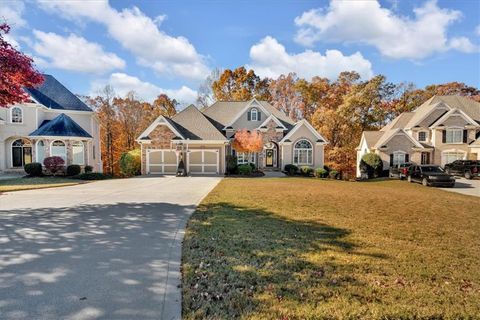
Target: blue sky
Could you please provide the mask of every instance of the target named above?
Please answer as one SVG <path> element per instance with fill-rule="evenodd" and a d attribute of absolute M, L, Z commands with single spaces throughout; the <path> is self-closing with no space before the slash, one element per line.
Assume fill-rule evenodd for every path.
<path fill-rule="evenodd" d="M 392 82 L 408 81 L 422 87 L 428 84 L 460 81 L 479 88 L 480 81 L 480 1 L 467 0 L 447 1 L 401 1 L 395 0 L 373 1 L 212 1 L 105 1 L 20 1 L 0 0 L 0 15 L 12 25 L 13 29 L 8 39 L 34 58 L 39 69 L 55 76 L 77 94 L 93 94 L 106 84 L 111 84 L 120 95 L 134 89 L 140 97 L 150 100 L 162 91 L 185 103 L 193 102 L 199 85 L 213 68 L 233 68 L 243 65 L 254 68 L 257 74 L 274 78 L 282 73 L 295 72 L 301 77 L 308 79 L 315 75 L 334 78 L 343 70 L 357 70 L 365 79 L 377 74 L 384 74 Z"/>

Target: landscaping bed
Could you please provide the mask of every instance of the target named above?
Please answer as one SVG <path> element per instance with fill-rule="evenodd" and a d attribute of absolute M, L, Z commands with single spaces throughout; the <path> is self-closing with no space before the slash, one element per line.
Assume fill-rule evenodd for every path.
<path fill-rule="evenodd" d="M 294 178 L 266 179 L 227 179 L 222 181 L 202 203 L 189 221 L 183 248 L 183 315 L 185 319 L 404 319 L 452 319 L 480 317 L 480 238 L 477 233 L 480 228 L 480 199 L 404 183 L 400 181 L 373 181 L 366 183 Z"/>
<path fill-rule="evenodd" d="M 56 187 L 76 185 L 78 184 L 87 183 L 81 180 L 74 180 L 69 178 L 59 177 L 47 176 L 45 177 L 23 177 L 8 179 L 4 179 L 0 180 L 0 192 L 4 192 L 24 190 L 36 189 Z"/>

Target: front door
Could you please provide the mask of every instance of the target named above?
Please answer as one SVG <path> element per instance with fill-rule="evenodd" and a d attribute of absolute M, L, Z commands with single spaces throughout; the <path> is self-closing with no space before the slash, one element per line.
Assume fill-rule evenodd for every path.
<path fill-rule="evenodd" d="M 421 155 L 421 162 L 422 166 L 424 164 L 430 164 L 430 153 L 428 152 L 422 152 Z"/>
<path fill-rule="evenodd" d="M 266 149 L 266 167 L 273 167 L 274 157 L 274 150 L 272 149 Z"/>

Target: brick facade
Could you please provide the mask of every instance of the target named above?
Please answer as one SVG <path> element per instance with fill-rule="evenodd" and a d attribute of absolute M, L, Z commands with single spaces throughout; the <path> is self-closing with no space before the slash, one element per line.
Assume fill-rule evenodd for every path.
<path fill-rule="evenodd" d="M 276 154 L 277 163 L 276 167 L 280 167 L 280 161 L 281 155 L 279 149 L 278 142 L 281 141 L 284 136 L 283 131 L 277 131 L 276 126 L 277 128 L 277 124 L 273 119 L 267 123 L 266 128 L 262 128 L 263 142 L 264 145 L 270 142 L 275 142 L 276 144 L 277 156 Z M 261 169 L 265 167 L 265 151 L 263 151 L 258 154 L 258 165 Z"/>
<path fill-rule="evenodd" d="M 146 163 L 147 155 L 147 150 L 152 149 L 171 149 L 171 140 L 176 136 L 167 126 L 163 125 L 158 125 L 149 135 L 150 140 L 151 138 L 151 143 L 146 144 L 144 143 L 141 144 L 142 164 L 142 174 L 147 174 L 146 170 L 147 166 Z"/>

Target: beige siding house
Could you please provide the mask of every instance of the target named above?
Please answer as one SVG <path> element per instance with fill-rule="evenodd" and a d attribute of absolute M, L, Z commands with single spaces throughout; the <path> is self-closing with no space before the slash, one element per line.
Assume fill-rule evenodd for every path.
<path fill-rule="evenodd" d="M 95 171 L 102 172 L 102 162 L 100 149 L 99 124 L 94 112 L 79 99 L 61 84 L 52 75 L 44 75 L 44 83 L 38 88 L 25 88 L 30 97 L 30 102 L 14 105 L 7 108 L 0 108 L 0 172 L 23 172 L 24 165 L 33 162 L 42 162 L 45 157 L 56 155 L 65 159 L 66 165 L 77 164 L 83 167 L 89 165 L 93 167 Z"/>
<path fill-rule="evenodd" d="M 186 108 L 171 118 L 160 116 L 141 134 L 137 141 L 141 144 L 142 154 L 142 174 L 172 174 L 176 173 L 179 161 L 183 160 L 188 174 L 224 174 L 226 170 L 226 155 L 235 155 L 239 164 L 253 163 L 262 170 L 281 170 L 288 164 L 302 165 L 313 167 L 323 167 L 324 155 L 323 151 L 326 140 L 305 120 L 295 122 L 280 111 L 276 109 L 267 102 L 254 99 L 250 101 L 235 101 L 217 102 L 206 108 L 199 110 L 193 105 Z M 262 152 L 245 154 L 236 152 L 232 149 L 231 144 L 236 131 L 241 129 L 254 130 L 262 133 L 264 147 Z"/>
<path fill-rule="evenodd" d="M 369 152 L 377 153 L 383 161 L 384 169 L 394 165 L 406 162 L 412 162 L 418 164 L 436 164 L 441 166 L 459 159 L 480 160 L 480 104 L 468 98 L 460 96 L 434 96 L 412 112 L 404 112 L 390 123 L 378 131 L 365 131 L 357 148 L 357 176 L 360 176 L 359 165 L 362 156 Z"/>

